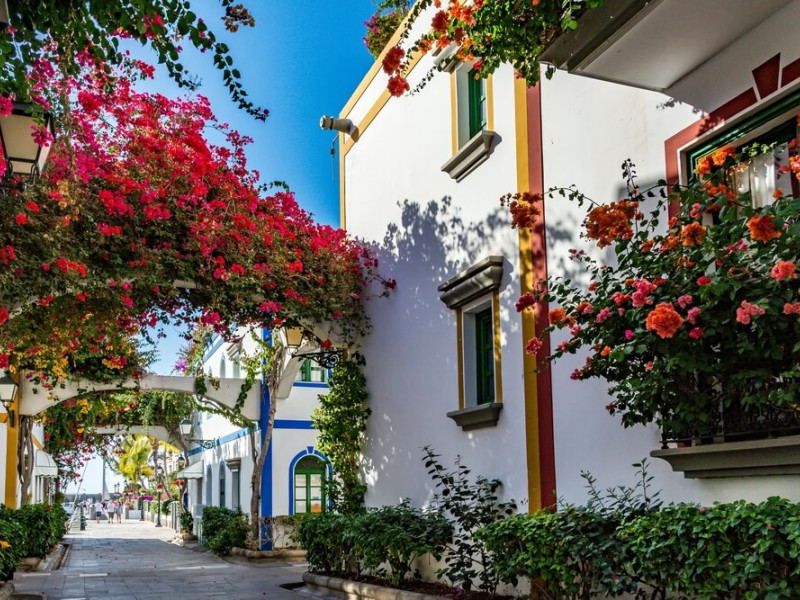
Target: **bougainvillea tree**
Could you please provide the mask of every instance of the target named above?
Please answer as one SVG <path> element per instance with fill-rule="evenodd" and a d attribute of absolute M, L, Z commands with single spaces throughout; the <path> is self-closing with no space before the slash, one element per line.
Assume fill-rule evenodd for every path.
<path fill-rule="evenodd" d="M 613 400 L 606 408 L 612 414 L 620 415 L 624 425 L 655 422 L 677 437 L 701 437 L 717 434 L 718 420 L 729 409 L 757 415 L 772 410 L 795 411 L 800 379 L 800 285 L 796 262 L 800 252 L 800 201 L 796 196 L 800 162 L 794 154 L 782 168 L 785 192 L 777 188 L 772 203 L 754 208 L 750 192 L 739 193 L 731 179 L 745 158 L 728 147 L 698 161 L 697 178 L 689 185 L 645 191 L 637 190 L 630 163 L 624 165 L 630 197 L 600 206 L 573 189 L 552 191 L 587 206 L 584 236 L 606 252 L 574 250 L 571 257 L 581 265 L 592 282 L 587 286 L 560 276 L 540 283 L 538 291 L 521 296 L 516 309 L 528 310 L 541 300 L 558 304 L 549 313 L 550 326 L 527 344 L 529 354 L 542 354 L 544 336 L 564 329 L 564 339 L 547 359 L 552 360 L 581 350 L 588 353 L 585 363 L 571 375 L 574 380 L 601 378 L 609 382 Z M 516 225 L 529 228 L 543 198 L 527 195 L 508 199 Z M 644 207 L 658 197 L 657 208 L 648 214 Z M 675 214 L 667 216 L 666 204 L 671 203 Z"/>
<path fill-rule="evenodd" d="M 406 79 L 410 58 L 418 53 L 426 53 L 454 45 L 457 58 L 475 63 L 475 68 L 484 77 L 492 73 L 503 63 L 510 63 L 520 77 L 533 86 L 540 78 L 540 55 L 550 42 L 561 32 L 577 29 L 579 16 L 587 10 L 600 6 L 606 0 L 535 0 L 529 1 L 507 0 L 419 0 L 412 8 L 401 38 L 401 44 L 388 51 L 383 60 L 384 71 L 390 76 L 388 87 L 392 95 L 399 96 L 411 89 Z M 409 37 L 411 27 L 425 11 L 432 8 L 434 12 L 426 32 L 408 46 L 404 43 Z M 554 70 L 549 66 L 546 72 L 549 77 Z M 432 75 L 432 71 L 423 80 L 422 86 Z"/>
<path fill-rule="evenodd" d="M 175 99 L 135 91 L 129 79 L 120 75 L 111 81 L 102 69 L 86 68 L 80 80 L 71 80 L 61 93 L 75 100 L 60 117 L 65 132 L 54 141 L 49 166 L 41 180 L 23 191 L 0 196 L 0 247 L 5 268 L 0 273 L 0 364 L 36 370 L 46 377 L 84 372 L 87 364 L 101 377 L 139 368 L 130 336 L 138 327 L 169 319 L 202 323 L 225 335 L 231 324 L 333 323 L 344 338 L 360 334 L 366 325 L 361 298 L 365 284 L 373 277 L 374 262 L 367 250 L 347 237 L 344 231 L 318 224 L 298 206 L 291 193 L 283 190 L 266 196 L 258 186 L 257 174 L 248 171 L 243 148 L 249 140 L 216 121 L 204 97 Z M 225 142 L 211 145 L 205 135 L 213 128 Z M 42 63 L 37 70 L 42 76 L 55 72 Z M 63 329 L 40 326 L 55 322 Z"/>
<path fill-rule="evenodd" d="M 127 61 L 126 54 L 120 51 L 120 41 L 129 40 L 151 48 L 165 66 L 170 76 L 182 87 L 193 89 L 197 86 L 197 79 L 184 68 L 180 58 L 181 46 L 190 44 L 202 51 L 213 55 L 213 64 L 221 71 L 232 100 L 242 109 L 259 119 L 265 118 L 269 112 L 256 106 L 249 100 L 240 80 L 240 73 L 233 65 L 227 45 L 219 41 L 206 23 L 193 12 L 192 3 L 187 0 L 80 0 L 66 2 L 62 0 L 7 0 L 10 26 L 0 30 L 0 62 L 5 66 L 0 71 L 0 95 L 26 101 L 34 101 L 46 107 L 48 102 L 32 85 L 28 75 L 30 67 L 46 52 L 53 50 L 59 58 L 59 67 L 66 75 L 77 76 L 83 67 L 80 57 L 87 51 L 97 63 L 106 66 L 108 72 Z M 241 26 L 254 26 L 254 19 L 245 6 L 232 0 L 219 0 L 224 12 L 223 23 L 228 31 L 234 32 Z"/>
<path fill-rule="evenodd" d="M 76 478 L 89 457 L 97 455 L 114 464 L 119 463 L 115 458 L 122 438 L 132 437 L 125 432 L 132 427 L 162 426 L 181 446 L 180 423 L 191 416 L 196 404 L 192 396 L 168 391 L 151 391 L 145 392 L 128 391 L 92 394 L 51 405 L 39 416 L 45 427 L 45 449 L 56 459 L 62 484 Z M 116 434 L 98 433 L 98 428 L 110 428 L 119 430 Z"/>
<path fill-rule="evenodd" d="M 244 149 L 249 140 L 216 120 L 203 97 L 175 99 L 134 91 L 131 78 L 151 75 L 149 66 L 138 63 L 135 77 L 96 62 L 88 51 L 79 56 L 82 69 L 77 77 L 65 76 L 56 58 L 38 57 L 28 74 L 32 90 L 46 99 L 60 126 L 55 141 L 41 128 L 33 133 L 40 141 L 53 143 L 48 168 L 39 180 L 22 189 L 7 189 L 0 199 L 0 367 L 38 379 L 47 389 L 63 378 L 114 381 L 141 374 L 145 361 L 134 336 L 145 328 L 170 320 L 191 325 L 198 323 L 228 337 L 233 324 L 266 326 L 299 325 L 310 331 L 323 322 L 344 341 L 354 339 L 368 327 L 362 303 L 365 289 L 375 277 L 375 262 L 367 250 L 339 230 L 315 223 L 285 189 L 270 194 L 247 168 Z M 9 114 L 12 101 L 0 97 L 0 113 Z M 20 430 L 30 432 L 30 418 L 20 419 Z M 212 131 L 219 143 L 207 141 Z"/>

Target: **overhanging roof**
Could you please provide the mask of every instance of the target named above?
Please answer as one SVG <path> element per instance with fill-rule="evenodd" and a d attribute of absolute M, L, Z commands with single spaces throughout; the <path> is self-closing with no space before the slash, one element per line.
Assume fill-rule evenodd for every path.
<path fill-rule="evenodd" d="M 40 450 L 35 450 L 35 459 L 33 471 L 34 476 L 52 478 L 56 478 L 58 474 L 58 468 L 53 458 L 47 453 Z"/>
<path fill-rule="evenodd" d="M 199 479 L 203 478 L 204 474 L 203 462 L 201 461 L 189 465 L 175 475 L 175 479 Z"/>
<path fill-rule="evenodd" d="M 599 7 L 588 11 L 580 18 L 577 29 L 559 36 L 540 56 L 540 60 L 572 73 L 658 91 L 665 91 L 735 41 L 794 0 L 652 0 L 607 0 Z"/>

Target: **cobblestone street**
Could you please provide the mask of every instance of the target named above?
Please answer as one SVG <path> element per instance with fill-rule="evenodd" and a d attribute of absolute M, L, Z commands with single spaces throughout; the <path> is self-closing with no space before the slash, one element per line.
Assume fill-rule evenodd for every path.
<path fill-rule="evenodd" d="M 51 572 L 16 573 L 14 579 L 17 594 L 44 593 L 49 600 L 119 600 L 192 599 L 211 598 L 297 600 L 296 593 L 278 587 L 282 584 L 300 582 L 306 563 L 270 562 L 249 562 L 245 559 L 231 558 L 222 559 L 208 552 L 171 543 L 175 532 L 168 527 L 157 528 L 149 522 L 127 520 L 119 524 L 88 522 L 85 531 L 70 532 L 65 541 L 69 547 L 60 568 Z"/>

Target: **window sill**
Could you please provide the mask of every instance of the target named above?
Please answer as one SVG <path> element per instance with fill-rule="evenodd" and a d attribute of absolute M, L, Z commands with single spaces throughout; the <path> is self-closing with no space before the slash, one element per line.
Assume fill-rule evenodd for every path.
<path fill-rule="evenodd" d="M 497 134 L 493 131 L 483 130 L 472 138 L 450 159 L 442 166 L 441 170 L 447 173 L 453 179 L 459 182 L 486 160 L 492 152 L 493 142 Z"/>
<path fill-rule="evenodd" d="M 469 431 L 483 428 L 496 426 L 499 419 L 499 415 L 503 407 L 503 403 L 488 403 L 452 411 L 447 413 L 447 416 L 455 421 L 457 425 L 461 427 L 463 431 Z"/>
<path fill-rule="evenodd" d="M 655 450 L 650 453 L 651 457 L 665 459 L 675 472 L 683 472 L 685 478 L 713 478 L 800 474 L 800 435 L 795 435 L 768 439 L 717 443 L 696 446 Z"/>

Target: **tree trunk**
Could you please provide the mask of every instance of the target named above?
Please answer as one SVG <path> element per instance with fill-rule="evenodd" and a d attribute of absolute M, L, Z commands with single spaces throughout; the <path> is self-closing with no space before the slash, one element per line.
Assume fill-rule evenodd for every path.
<path fill-rule="evenodd" d="M 19 415 L 17 425 L 18 430 L 17 461 L 17 470 L 19 478 L 21 493 L 20 505 L 28 504 L 28 498 L 35 461 L 34 451 L 35 452 L 32 435 L 33 417 L 26 415 Z"/>
<path fill-rule="evenodd" d="M 277 405 L 276 401 L 278 384 L 283 368 L 285 348 L 279 345 L 265 370 L 264 377 L 264 384 L 267 388 L 269 396 L 269 409 L 267 426 L 261 437 L 261 445 L 257 448 L 254 428 L 250 430 L 251 451 L 254 459 L 254 469 L 251 478 L 251 486 L 252 490 L 250 506 L 250 514 L 251 534 L 254 541 L 260 545 L 260 531 L 261 517 L 260 513 L 261 499 L 261 483 L 263 471 L 272 435 Z"/>

